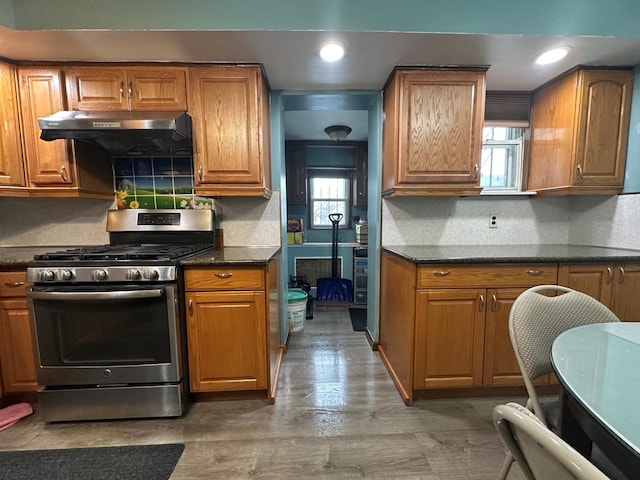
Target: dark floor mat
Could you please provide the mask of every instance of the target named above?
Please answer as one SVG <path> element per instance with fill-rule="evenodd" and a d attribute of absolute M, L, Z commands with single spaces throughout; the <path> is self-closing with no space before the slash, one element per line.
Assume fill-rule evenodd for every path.
<path fill-rule="evenodd" d="M 46 450 L 14 451 L 0 451 L 0 479 L 58 480 L 108 480 L 121 479 L 144 480 L 168 480 L 185 448 L 184 444 L 163 444 L 153 445 L 91 448 L 81 448 Z"/>
<path fill-rule="evenodd" d="M 359 332 L 363 332 L 366 330 L 367 322 L 367 310 L 360 308 L 349 308 L 349 312 L 353 329 L 355 331 Z"/>

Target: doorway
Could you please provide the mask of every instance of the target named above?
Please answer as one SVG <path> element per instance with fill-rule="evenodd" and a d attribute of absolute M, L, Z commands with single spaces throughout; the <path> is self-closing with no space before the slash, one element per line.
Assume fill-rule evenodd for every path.
<path fill-rule="evenodd" d="M 367 331 L 371 342 L 378 343 L 378 314 L 380 225 L 382 134 L 382 98 L 380 92 L 363 91 L 335 92 L 283 92 L 272 93 L 272 105 L 280 106 L 272 111 L 273 164 L 279 167 L 283 237 L 281 275 L 283 292 L 287 288 L 290 275 L 295 274 L 295 259 L 299 257 L 327 257 L 331 245 L 324 238 L 328 232 L 317 229 L 303 232 L 302 243 L 287 244 L 287 223 L 290 218 L 308 218 L 308 203 L 302 204 L 298 198 L 298 204 L 287 201 L 298 192 L 288 192 L 285 146 L 292 143 L 310 144 L 313 167 L 322 167 L 321 162 L 329 155 L 323 155 L 322 149 L 343 150 L 362 145 L 366 146 L 366 163 L 367 203 L 354 206 L 352 212 L 355 217 L 368 221 L 368 250 L 369 266 L 367 274 L 367 296 L 364 304 L 367 308 Z M 342 231 L 340 255 L 342 262 L 342 272 L 346 278 L 353 278 L 353 249 L 359 245 L 355 237 L 355 225 L 353 221 Z M 331 139 L 325 132 L 325 128 L 331 125 L 346 125 L 352 129 L 346 140 L 338 142 Z M 283 337 L 288 333 L 287 325 L 283 325 Z M 356 168 L 351 165 L 355 177 Z"/>

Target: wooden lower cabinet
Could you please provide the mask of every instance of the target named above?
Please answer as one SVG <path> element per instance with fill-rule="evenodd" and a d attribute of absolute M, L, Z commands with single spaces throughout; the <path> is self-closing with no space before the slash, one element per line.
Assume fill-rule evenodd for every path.
<path fill-rule="evenodd" d="M 595 298 L 607 306 L 623 321 L 640 321 L 640 296 L 636 293 L 640 291 L 640 264 L 619 264 L 615 263 L 595 264 L 584 264 L 561 264 L 559 268 L 558 283 L 585 293 Z"/>
<path fill-rule="evenodd" d="M 0 370 L 2 378 L 0 394 L 31 392 L 37 391 L 36 358 L 33 339 L 33 332 L 26 297 L 26 272 L 0 272 Z"/>
<path fill-rule="evenodd" d="M 190 389 L 193 393 L 267 390 L 271 401 L 276 396 L 273 388 L 277 381 L 277 363 L 281 361 L 281 356 L 277 354 L 279 347 L 279 308 L 277 275 L 278 269 L 278 260 L 272 260 L 266 268 L 254 267 L 208 267 L 188 268 L 185 272 Z"/>
<path fill-rule="evenodd" d="M 381 256 L 380 338 L 379 353 L 406 404 L 412 403 L 414 394 L 422 390 L 509 387 L 523 385 L 516 358 L 513 352 L 508 329 L 509 313 L 512 304 L 521 292 L 534 285 L 557 283 L 557 264 L 460 265 L 416 264 L 384 251 Z M 550 383 L 547 378 L 538 383 Z"/>

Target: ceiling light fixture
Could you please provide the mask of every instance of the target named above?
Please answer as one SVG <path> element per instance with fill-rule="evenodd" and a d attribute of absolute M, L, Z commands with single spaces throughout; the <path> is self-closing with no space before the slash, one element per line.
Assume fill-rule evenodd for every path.
<path fill-rule="evenodd" d="M 558 61 L 564 58 L 570 51 L 572 47 L 567 46 L 557 47 L 544 52 L 537 56 L 534 62 L 539 65 L 545 65 L 553 63 Z"/>
<path fill-rule="evenodd" d="M 343 125 L 331 125 L 324 129 L 325 133 L 333 140 L 339 142 L 345 140 L 352 130 L 350 127 Z"/>
<path fill-rule="evenodd" d="M 344 47 L 337 43 L 330 43 L 323 46 L 320 51 L 320 57 L 326 62 L 334 62 L 340 60 L 344 57 L 345 53 Z"/>

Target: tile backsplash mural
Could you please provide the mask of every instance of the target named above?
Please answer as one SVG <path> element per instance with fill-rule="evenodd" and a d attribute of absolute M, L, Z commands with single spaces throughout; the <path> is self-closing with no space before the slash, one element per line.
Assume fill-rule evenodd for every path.
<path fill-rule="evenodd" d="M 154 209 L 193 208 L 211 208 L 212 200 L 196 196 L 194 188 L 193 157 L 168 157 L 119 157 L 113 158 L 117 205 L 119 209 L 134 208 Z"/>

